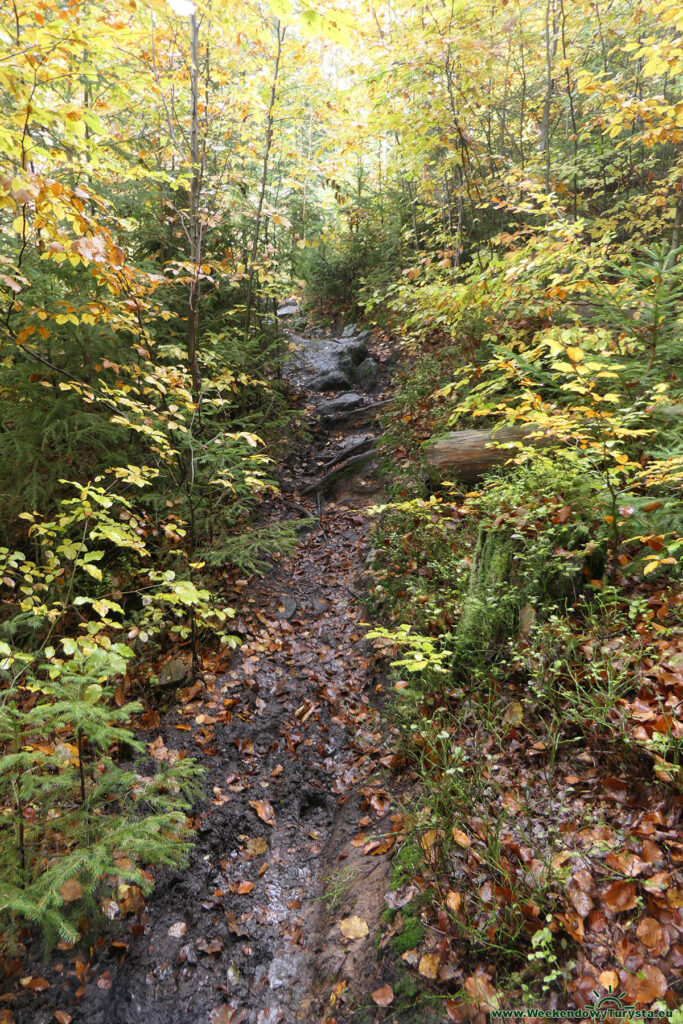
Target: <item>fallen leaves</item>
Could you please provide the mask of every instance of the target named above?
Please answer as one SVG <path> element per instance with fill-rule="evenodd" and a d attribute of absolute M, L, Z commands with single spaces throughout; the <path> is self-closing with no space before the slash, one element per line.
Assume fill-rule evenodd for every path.
<path fill-rule="evenodd" d="M 394 993 L 392 987 L 387 984 L 373 991 L 371 996 L 376 1005 L 383 1007 L 389 1006 L 394 1000 Z"/>
<path fill-rule="evenodd" d="M 451 890 L 446 894 L 446 905 L 452 913 L 457 913 L 460 909 L 462 901 L 461 893 Z"/>
<path fill-rule="evenodd" d="M 665 995 L 667 987 L 666 977 L 658 967 L 649 964 L 644 966 L 634 974 L 627 977 L 624 983 L 624 987 L 629 999 L 641 1004 L 649 1004 Z"/>
<path fill-rule="evenodd" d="M 48 980 L 42 977 L 36 977 L 29 976 L 20 978 L 20 984 L 27 989 L 34 992 L 41 992 L 50 988 L 50 984 Z"/>
<path fill-rule="evenodd" d="M 430 952 L 422 955 L 419 961 L 418 970 L 421 975 L 431 980 L 436 979 L 438 975 L 440 959 L 438 952 Z"/>
<path fill-rule="evenodd" d="M 470 847 L 471 843 L 470 837 L 463 831 L 455 827 L 453 827 L 451 832 L 454 842 L 464 848 Z"/>
<path fill-rule="evenodd" d="M 663 932 L 659 923 L 653 917 L 645 917 L 640 921 L 636 931 L 637 938 L 647 947 L 654 950 L 662 946 Z"/>
<path fill-rule="evenodd" d="M 169 937 L 176 938 L 181 938 L 187 933 L 187 924 L 183 921 L 178 921 L 170 926 L 167 933 Z"/>
<path fill-rule="evenodd" d="M 265 854 L 268 850 L 268 844 L 264 837 L 255 837 L 249 839 L 246 844 L 246 848 L 245 859 L 249 860 L 254 859 Z"/>
<path fill-rule="evenodd" d="M 125 915 L 141 912 L 145 906 L 145 899 L 143 891 L 139 886 L 122 883 L 117 890 L 117 896 L 122 913 Z"/>
<path fill-rule="evenodd" d="M 339 924 L 340 929 L 345 938 L 353 940 L 361 939 L 369 934 L 369 930 L 366 920 L 355 915 L 350 916 L 341 920 Z"/>
<path fill-rule="evenodd" d="M 619 986 L 619 979 L 618 974 L 614 971 L 603 971 L 599 977 L 599 984 L 607 991 L 614 991 L 616 992 Z"/>
<path fill-rule="evenodd" d="M 467 978 L 465 982 L 465 988 L 471 997 L 478 1005 L 481 1010 L 488 1011 L 496 1010 L 500 1009 L 501 1004 L 496 990 L 489 978 L 484 972 L 477 971 L 475 974 Z"/>
<path fill-rule="evenodd" d="M 275 820 L 274 810 L 271 802 L 267 799 L 260 800 L 254 800 L 250 801 L 250 805 L 255 811 L 259 818 L 267 824 L 274 828 Z"/>
<path fill-rule="evenodd" d="M 247 1013 L 244 1009 L 237 1010 L 228 1004 L 224 1004 L 214 1009 L 209 1015 L 210 1024 L 240 1024 L 247 1019 Z"/>
<path fill-rule="evenodd" d="M 636 906 L 637 900 L 637 892 L 636 885 L 628 882 L 617 880 L 602 895 L 603 900 L 610 910 L 617 913 L 632 909 Z"/>
<path fill-rule="evenodd" d="M 223 943 L 220 939 L 216 939 L 209 941 L 203 938 L 200 938 L 195 941 L 195 946 L 197 950 L 208 955 L 216 955 L 223 951 Z"/>
<path fill-rule="evenodd" d="M 68 880 L 61 886 L 59 891 L 61 896 L 65 903 L 73 902 L 79 900 L 83 894 L 83 889 L 81 884 L 77 879 L 73 878 Z"/>

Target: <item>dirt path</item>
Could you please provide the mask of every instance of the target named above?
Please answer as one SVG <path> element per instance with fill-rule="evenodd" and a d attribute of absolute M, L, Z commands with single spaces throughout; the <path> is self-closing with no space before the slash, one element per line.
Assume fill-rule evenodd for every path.
<path fill-rule="evenodd" d="M 186 871 L 161 876 L 145 906 L 131 897 L 127 914 L 92 954 L 67 949 L 59 954 L 49 991 L 21 993 L 12 1006 L 17 1024 L 49 1024 L 61 1008 L 63 1024 L 289 1024 L 320 1021 L 342 987 L 349 1006 L 381 983 L 375 946 L 384 895 L 390 880 L 391 804 L 377 769 L 391 761 L 378 728 L 373 662 L 361 626 L 368 524 L 359 510 L 382 486 L 373 461 L 340 480 L 335 494 L 307 500 L 312 515 L 323 513 L 315 528 L 303 534 L 294 554 L 259 581 L 241 581 L 243 645 L 225 670 L 188 701 L 170 709 L 147 738 L 169 750 L 185 750 L 205 764 L 207 800 L 198 814 L 198 839 Z M 349 440 L 349 429 L 316 429 L 313 443 L 293 455 L 282 476 L 291 493 L 284 495 L 283 511 L 302 500 L 299 492 Z M 354 915 L 367 922 L 368 935 L 356 940 L 343 937 L 339 920 Z M 373 431 L 362 424 L 354 429 L 360 438 Z M 366 405 L 386 395 L 361 396 Z"/>

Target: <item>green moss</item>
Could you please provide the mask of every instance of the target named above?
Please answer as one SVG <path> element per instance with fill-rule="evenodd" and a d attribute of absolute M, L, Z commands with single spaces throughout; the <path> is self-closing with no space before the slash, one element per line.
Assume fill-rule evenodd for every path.
<path fill-rule="evenodd" d="M 394 985 L 394 991 L 397 998 L 413 999 L 419 991 L 419 986 L 413 977 L 404 972 Z"/>
<path fill-rule="evenodd" d="M 404 917 L 404 928 L 402 932 L 393 938 L 392 943 L 393 948 L 396 954 L 400 955 L 406 951 L 416 948 L 424 937 L 425 929 L 416 917 L 408 915 Z"/>
<path fill-rule="evenodd" d="M 416 844 L 409 839 L 400 847 L 395 856 L 393 862 L 393 873 L 391 885 L 392 890 L 398 889 L 403 883 L 411 878 L 417 872 L 424 860 L 424 856 L 421 850 Z"/>

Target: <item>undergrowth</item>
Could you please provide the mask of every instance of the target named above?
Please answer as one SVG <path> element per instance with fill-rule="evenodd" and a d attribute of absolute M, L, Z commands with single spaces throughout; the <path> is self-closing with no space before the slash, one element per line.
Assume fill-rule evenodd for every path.
<path fill-rule="evenodd" d="M 399 932 L 392 941 L 397 955 L 443 990 L 450 1020 L 472 1020 L 478 1007 L 581 1007 L 613 988 L 635 1005 L 664 1009 L 675 998 L 664 979 L 673 969 L 666 929 L 681 889 L 676 826 L 683 794 L 683 727 L 680 722 L 682 643 L 675 478 L 654 471 L 635 389 L 603 398 L 622 368 L 603 337 L 564 338 L 565 355 L 537 344 L 549 331 L 542 325 L 530 342 L 504 349 L 457 370 L 449 344 L 437 345 L 401 386 L 386 430 L 387 464 L 404 463 L 390 503 L 376 510 L 370 613 L 377 625 L 368 635 L 395 668 L 390 714 L 403 752 L 419 781 L 421 798 L 406 809 L 408 836 L 395 862 L 394 887 L 420 890 L 420 936 Z M 546 451 L 519 445 L 506 454 L 507 462 L 469 487 L 428 473 L 424 439 L 449 427 L 489 426 L 524 409 L 527 421 L 582 440 Z M 668 443 L 680 451 L 680 432 L 667 420 Z M 591 363 L 578 344 L 601 350 Z"/>

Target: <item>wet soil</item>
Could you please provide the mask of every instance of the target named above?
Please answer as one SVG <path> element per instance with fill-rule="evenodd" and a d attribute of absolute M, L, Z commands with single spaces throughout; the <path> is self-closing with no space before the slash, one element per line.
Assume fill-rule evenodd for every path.
<path fill-rule="evenodd" d="M 313 518 L 291 557 L 276 562 L 264 578 L 233 581 L 237 592 L 225 596 L 241 610 L 237 626 L 245 640 L 222 673 L 206 676 L 202 685 L 175 697 L 146 738 L 169 751 L 183 750 L 206 767 L 205 800 L 197 810 L 197 839 L 186 870 L 158 873 L 153 894 L 144 903 L 130 899 L 129 912 L 116 918 L 94 947 L 60 950 L 50 965 L 30 963 L 30 949 L 19 973 L 39 974 L 51 982 L 46 991 L 30 991 L 11 979 L 3 1003 L 17 1024 L 236 1024 L 296 1024 L 323 1021 L 343 990 L 346 1007 L 360 1006 L 383 981 L 375 943 L 391 871 L 393 807 L 387 788 L 392 742 L 377 713 L 383 687 L 361 625 L 369 526 L 362 506 L 377 500 L 383 486 L 375 456 L 333 482 L 331 491 L 303 499 L 300 494 L 354 435 L 353 430 L 322 428 L 311 418 L 312 440 L 292 451 L 282 471 L 283 498 L 276 512 L 289 518 L 305 507 Z M 306 391 L 306 364 L 298 362 L 295 381 L 313 417 L 321 397 Z M 367 922 L 367 936 L 345 939 L 339 922 L 353 914 Z M 381 389 L 362 398 L 368 405 L 388 395 Z M 354 429 L 359 438 L 372 432 L 367 423 Z M 344 1019 L 337 1002 L 336 1020 Z"/>

